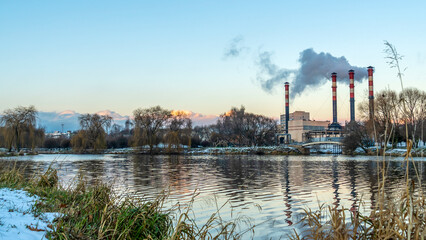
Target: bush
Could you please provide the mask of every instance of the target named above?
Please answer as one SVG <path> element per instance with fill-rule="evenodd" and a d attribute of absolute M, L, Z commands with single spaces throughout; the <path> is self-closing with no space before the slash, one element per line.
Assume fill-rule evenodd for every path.
<path fill-rule="evenodd" d="M 60 148 L 61 139 L 59 138 L 54 138 L 48 137 L 50 138 L 45 138 L 43 145 L 44 149 L 45 148 L 51 149 Z"/>
<path fill-rule="evenodd" d="M 125 148 L 129 147 L 129 140 L 127 137 L 123 136 L 108 136 L 107 139 L 107 148 Z"/>
<path fill-rule="evenodd" d="M 70 139 L 66 138 L 63 138 L 60 143 L 60 148 L 69 148 L 71 147 L 71 143 Z"/>

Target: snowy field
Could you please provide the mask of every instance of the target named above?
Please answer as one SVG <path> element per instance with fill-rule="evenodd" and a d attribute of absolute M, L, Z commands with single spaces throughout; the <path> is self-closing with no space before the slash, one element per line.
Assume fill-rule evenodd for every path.
<path fill-rule="evenodd" d="M 6 188 L 0 188 L 0 239 L 11 239 L 15 240 L 34 239 L 46 239 L 45 234 L 48 227 L 55 217 L 58 216 L 58 213 L 44 213 L 37 217 L 31 212 L 31 208 L 38 199 L 36 196 L 31 196 L 26 192 L 22 190 L 14 190 Z"/>

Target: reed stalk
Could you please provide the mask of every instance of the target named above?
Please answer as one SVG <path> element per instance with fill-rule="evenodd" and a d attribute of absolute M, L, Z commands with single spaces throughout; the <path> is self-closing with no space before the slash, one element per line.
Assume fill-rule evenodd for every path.
<path fill-rule="evenodd" d="M 41 198 L 33 206 L 32 211 L 36 216 L 46 212 L 60 212 L 60 217 L 56 218 L 45 236 L 50 239 L 168 239 L 172 240 L 189 239 L 241 239 L 243 234 L 236 231 L 240 220 L 226 221 L 220 217 L 220 211 L 225 205 L 218 207 L 205 224 L 198 224 L 195 220 L 195 216 L 190 212 L 198 192 L 194 192 L 192 200 L 185 207 L 165 208 L 164 204 L 168 196 L 167 192 L 159 193 L 157 198 L 151 201 L 142 200 L 131 196 L 116 194 L 110 184 L 99 181 L 89 185 L 83 174 L 79 173 L 66 188 L 60 185 L 56 169 L 50 167 L 44 172 L 25 178 L 24 173 L 25 169 L 17 169 L 15 163 L 8 168 L 0 170 L 0 186 L 15 189 L 22 189 Z"/>

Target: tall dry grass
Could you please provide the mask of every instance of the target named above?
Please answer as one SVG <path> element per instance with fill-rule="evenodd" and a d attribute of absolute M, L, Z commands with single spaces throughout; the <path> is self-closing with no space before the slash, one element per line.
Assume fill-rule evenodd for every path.
<path fill-rule="evenodd" d="M 169 239 L 173 240 L 184 239 L 239 239 L 248 231 L 238 232 L 237 228 L 239 219 L 232 221 L 226 221 L 219 216 L 222 206 L 203 224 L 198 224 L 192 213 L 192 206 L 197 195 L 195 192 L 189 204 L 184 207 L 168 209 L 163 206 L 168 196 L 166 192 L 159 194 L 156 199 L 149 201 L 129 196 L 116 194 L 110 185 L 100 181 L 89 184 L 81 173 L 66 187 L 61 186 L 56 169 L 50 167 L 44 172 L 25 178 L 24 175 L 25 169 L 18 169 L 15 164 L 0 171 L 0 187 L 5 187 L 24 190 L 41 197 L 34 205 L 32 210 L 35 215 L 39 215 L 44 212 L 60 212 L 60 217 L 56 218 L 46 236 L 53 239 Z"/>
<path fill-rule="evenodd" d="M 407 121 L 407 112 L 405 103 L 403 100 L 403 115 L 401 120 L 405 121 L 406 137 L 406 151 L 404 160 L 404 164 L 406 169 L 405 180 L 405 186 L 398 199 L 394 199 L 386 197 L 385 187 L 389 163 L 385 155 L 386 147 L 395 128 L 394 124 L 388 123 L 385 127 L 385 140 L 384 149 L 381 156 L 376 155 L 382 159 L 378 165 L 378 198 L 372 211 L 368 214 L 363 215 L 359 210 L 352 211 L 345 208 L 327 207 L 320 205 L 318 210 L 314 211 L 310 209 L 305 209 L 305 214 L 300 223 L 307 229 L 299 233 L 295 231 L 290 237 L 290 239 L 387 239 L 407 239 L 424 240 L 426 237 L 426 210 L 425 198 L 422 186 L 421 178 L 414 162 L 412 154 L 413 141 L 409 139 Z M 398 53 L 393 45 L 388 42 L 385 42 L 387 58 L 391 67 L 396 68 L 398 73 L 397 75 L 400 81 L 402 90 L 404 89 L 401 69 L 399 63 L 402 58 Z M 413 180 L 409 176 L 410 167 L 414 170 L 416 176 Z M 350 215 L 350 223 L 345 220 L 347 215 Z M 376 128 L 373 135 L 377 136 Z"/>

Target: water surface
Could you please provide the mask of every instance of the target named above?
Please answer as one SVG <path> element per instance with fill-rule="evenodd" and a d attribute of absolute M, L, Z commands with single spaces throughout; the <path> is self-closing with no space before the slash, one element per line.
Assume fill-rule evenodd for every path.
<path fill-rule="evenodd" d="M 200 224 L 204 223 L 217 208 L 224 205 L 220 212 L 222 219 L 234 219 L 240 216 L 245 216 L 256 226 L 254 235 L 246 234 L 245 239 L 285 239 L 292 229 L 301 227 L 296 224 L 306 207 L 317 209 L 319 202 L 368 212 L 374 204 L 377 193 L 377 170 L 382 158 L 359 156 L 355 157 L 326 155 L 312 156 L 149 156 L 117 155 L 38 155 L 15 158 L 3 158 L 0 162 L 0 168 L 15 161 L 18 166 L 26 166 L 26 173 L 29 175 L 48 168 L 50 164 L 59 169 L 60 181 L 65 184 L 81 170 L 92 182 L 98 179 L 111 182 L 117 191 L 150 200 L 164 190 L 168 190 L 170 195 L 168 205 L 189 203 L 195 192 L 199 194 L 193 206 L 195 217 Z M 388 176 L 386 190 L 387 198 L 398 198 L 404 185 L 405 165 L 402 158 L 389 158 Z M 417 157 L 415 164 L 423 183 L 422 189 L 426 190 L 425 160 Z M 410 166 L 410 177 L 416 176 L 412 166 Z M 365 203 L 360 207 L 360 198 Z M 241 230 L 246 229 L 246 225 L 242 224 Z"/>

